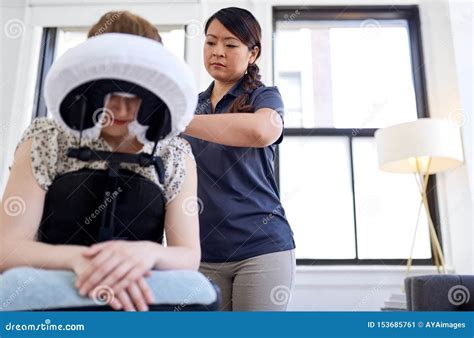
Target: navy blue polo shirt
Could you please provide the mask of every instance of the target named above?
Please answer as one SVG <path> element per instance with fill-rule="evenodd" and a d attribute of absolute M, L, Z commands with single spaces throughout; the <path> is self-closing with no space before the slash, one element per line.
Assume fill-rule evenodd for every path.
<path fill-rule="evenodd" d="M 198 179 L 198 196 L 202 202 L 202 208 L 200 216 L 200 236 L 203 262 L 225 262 L 238 261 L 263 254 L 288 250 L 295 248 L 293 234 L 280 201 L 274 173 L 275 144 L 262 148 L 232 147 L 209 142 L 182 134 L 190 143 L 196 160 Z M 205 91 L 200 93 L 196 114 L 215 114 L 226 113 L 236 98 L 244 92 L 241 78 L 217 104 L 213 112 L 210 99 L 214 83 Z M 278 88 L 261 86 L 250 93 L 250 103 L 255 107 L 255 111 L 261 108 L 270 108 L 275 110 L 283 117 L 283 103 Z M 281 143 L 282 137 L 276 143 Z"/>

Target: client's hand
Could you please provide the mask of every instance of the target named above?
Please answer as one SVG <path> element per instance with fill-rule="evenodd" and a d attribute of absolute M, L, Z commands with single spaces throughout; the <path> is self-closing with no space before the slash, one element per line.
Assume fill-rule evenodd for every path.
<path fill-rule="evenodd" d="M 131 283 L 128 287 L 112 297 L 112 299 L 109 304 L 114 310 L 137 311 L 135 310 L 144 311 L 148 311 L 148 304 L 152 304 L 154 302 L 154 298 L 151 290 L 143 277 L 140 277 L 139 279 Z"/>
<path fill-rule="evenodd" d="M 156 261 L 156 256 L 154 248 L 154 243 L 146 241 L 109 241 L 94 245 L 82 251 L 81 257 L 77 259 L 74 265 L 74 270 L 78 276 L 76 284 L 80 294 L 92 296 L 94 289 L 100 285 L 104 285 L 108 286 L 113 290 L 114 300 L 110 305 L 115 309 L 125 308 L 125 310 L 132 309 L 134 304 L 153 303 L 153 298 L 152 293 L 143 277 L 148 276 Z M 139 310 L 144 306 L 138 306 Z"/>

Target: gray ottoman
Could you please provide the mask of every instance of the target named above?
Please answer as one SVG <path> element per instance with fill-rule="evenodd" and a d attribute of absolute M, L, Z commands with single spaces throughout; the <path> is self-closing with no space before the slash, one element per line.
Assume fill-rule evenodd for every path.
<path fill-rule="evenodd" d="M 409 311 L 474 311 L 474 276 L 468 275 L 427 275 L 423 276 L 410 277 L 405 279 L 405 287 L 407 298 L 407 307 Z"/>

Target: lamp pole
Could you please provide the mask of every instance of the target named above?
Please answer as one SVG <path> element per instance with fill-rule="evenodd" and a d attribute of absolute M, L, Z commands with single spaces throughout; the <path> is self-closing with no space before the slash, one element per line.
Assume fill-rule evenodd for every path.
<path fill-rule="evenodd" d="M 428 222 L 432 248 L 433 256 L 438 273 L 446 273 L 445 261 L 443 253 L 441 247 L 433 222 L 429 208 L 429 205 L 427 195 L 427 187 L 429 179 L 429 174 L 431 162 L 431 157 L 428 158 L 426 170 L 423 170 L 420 161 L 419 157 L 416 157 L 416 169 L 417 181 L 421 199 L 423 205 L 426 213 Z M 407 269 L 407 276 L 408 276 L 412 263 L 413 246 L 408 260 Z M 416 236 L 416 229 L 415 231 L 415 238 Z"/>

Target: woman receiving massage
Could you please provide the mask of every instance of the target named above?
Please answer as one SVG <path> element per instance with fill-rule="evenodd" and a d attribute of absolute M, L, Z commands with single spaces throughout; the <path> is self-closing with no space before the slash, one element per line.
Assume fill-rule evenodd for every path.
<path fill-rule="evenodd" d="M 84 47 L 75 47 L 54 63 L 48 75 L 45 86 L 46 106 L 54 118 L 36 118 L 24 133 L 16 149 L 3 200 L 20 199 L 25 205 L 24 212 L 18 215 L 9 213 L 5 205 L 0 211 L 0 271 L 21 266 L 74 271 L 77 277 L 75 286 L 81 295 L 92 297 L 94 289 L 103 285 L 111 287 L 115 296 L 109 305 L 114 309 L 146 311 L 154 298 L 145 280 L 152 269 L 199 269 L 200 251 L 198 214 L 188 210 L 197 209 L 196 199 L 197 188 L 196 167 L 189 142 L 177 136 L 192 119 L 197 100 L 197 94 L 190 71 L 163 49 L 157 29 L 147 21 L 128 12 L 111 12 L 106 14 L 91 29 Z M 162 242 L 166 233 L 166 247 Z"/>

